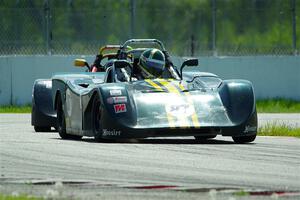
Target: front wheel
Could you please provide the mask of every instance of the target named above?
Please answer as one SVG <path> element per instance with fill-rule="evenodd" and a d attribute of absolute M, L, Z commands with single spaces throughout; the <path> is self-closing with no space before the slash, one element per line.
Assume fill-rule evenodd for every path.
<path fill-rule="evenodd" d="M 102 112 L 100 99 L 98 95 L 96 95 L 93 99 L 92 105 L 91 118 L 92 128 L 95 140 L 98 142 L 100 142 L 104 141 L 102 137 L 102 126 L 100 120 L 101 122 L 101 112 Z"/>
<path fill-rule="evenodd" d="M 234 136 L 232 137 L 235 143 L 241 144 L 245 143 L 249 143 L 254 141 L 256 137 L 256 133 L 255 135 L 245 136 Z"/>
<path fill-rule="evenodd" d="M 65 115 L 63 110 L 61 101 L 60 98 L 57 102 L 57 129 L 59 134 L 62 139 L 72 139 L 77 140 L 82 138 L 82 136 L 74 135 L 67 134 L 66 131 Z"/>
<path fill-rule="evenodd" d="M 256 126 L 257 128 L 257 114 L 256 107 L 254 111 L 254 112 L 251 117 L 248 123 L 248 127 L 249 126 L 254 128 L 255 126 L 255 131 L 253 135 L 241 136 L 233 136 L 232 138 L 234 142 L 240 144 L 253 142 L 256 138 L 257 134 Z M 247 127 L 246 125 L 245 130 Z"/>
<path fill-rule="evenodd" d="M 69 136 L 66 132 L 65 115 L 62 107 L 62 103 L 60 99 L 58 99 L 57 104 L 57 126 L 58 132 L 59 134 L 62 139 L 69 139 Z"/>

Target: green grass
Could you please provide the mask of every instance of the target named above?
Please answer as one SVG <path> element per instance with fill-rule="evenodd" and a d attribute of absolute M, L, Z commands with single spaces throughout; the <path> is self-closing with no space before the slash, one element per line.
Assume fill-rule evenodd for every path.
<path fill-rule="evenodd" d="M 249 192 L 247 192 L 243 190 L 235 192 L 234 191 L 234 195 L 239 196 L 249 196 Z"/>
<path fill-rule="evenodd" d="M 24 195 L 16 195 L 18 196 L 10 195 L 6 195 L 0 194 L 0 200 L 41 200 L 44 198 L 40 198 Z"/>
<path fill-rule="evenodd" d="M 260 113 L 300 113 L 300 101 L 291 100 L 287 99 L 283 99 L 277 98 L 279 99 L 272 99 L 258 100 L 256 101 L 257 111 Z"/>
<path fill-rule="evenodd" d="M 285 124 L 281 124 L 271 123 L 273 124 L 268 124 L 258 129 L 258 135 L 261 136 L 284 136 L 295 137 L 299 137 L 300 139 L 300 128 L 296 127 L 298 128 L 291 127 Z"/>
<path fill-rule="evenodd" d="M 9 105 L 7 106 L 0 106 L 0 113 L 31 113 L 31 105 L 17 106 L 13 106 Z"/>

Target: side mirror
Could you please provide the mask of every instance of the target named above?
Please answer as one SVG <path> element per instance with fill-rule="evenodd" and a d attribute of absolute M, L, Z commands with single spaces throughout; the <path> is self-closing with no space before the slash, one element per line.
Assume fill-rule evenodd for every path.
<path fill-rule="evenodd" d="M 79 67 L 87 67 L 89 70 L 90 72 L 90 68 L 86 60 L 84 59 L 75 59 L 74 64 L 74 66 Z"/>
<path fill-rule="evenodd" d="M 183 66 L 197 66 L 198 64 L 198 59 L 196 58 L 192 58 L 194 59 L 189 59 L 184 61 L 182 65 Z"/>
<path fill-rule="evenodd" d="M 86 61 L 85 59 L 75 59 L 74 64 L 74 66 L 81 67 L 85 67 L 87 62 Z"/>
<path fill-rule="evenodd" d="M 192 58 L 194 59 L 189 59 L 184 61 L 181 66 L 180 71 L 180 77 L 182 81 L 182 72 L 184 67 L 187 66 L 197 66 L 198 64 L 199 63 L 197 58 Z"/>

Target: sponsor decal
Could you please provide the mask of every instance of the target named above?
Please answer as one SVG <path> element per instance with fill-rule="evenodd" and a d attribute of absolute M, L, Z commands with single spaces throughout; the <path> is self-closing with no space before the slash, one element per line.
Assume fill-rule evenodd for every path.
<path fill-rule="evenodd" d="M 188 104 L 175 104 L 171 105 L 166 105 L 166 112 L 170 114 L 175 117 L 177 116 L 177 117 L 181 116 L 182 117 L 188 117 L 194 114 L 194 110 L 193 107 Z"/>
<path fill-rule="evenodd" d="M 111 104 L 116 103 L 127 103 L 127 97 L 125 96 L 117 96 L 115 97 L 111 97 L 107 98 L 107 103 Z"/>
<path fill-rule="evenodd" d="M 119 130 L 111 129 L 113 130 L 103 129 L 103 136 L 120 136 L 121 135 L 121 131 Z"/>
<path fill-rule="evenodd" d="M 113 97 L 114 99 L 114 103 L 127 103 L 127 97 L 125 96 L 120 96 L 118 97 Z"/>
<path fill-rule="evenodd" d="M 115 103 L 114 108 L 115 113 L 120 113 L 127 112 L 126 105 L 127 104 L 116 104 Z"/>
<path fill-rule="evenodd" d="M 257 127 L 255 126 L 251 126 L 247 125 L 245 128 L 244 133 L 254 132 L 257 131 Z"/>
<path fill-rule="evenodd" d="M 112 89 L 114 90 L 110 90 L 110 95 L 113 96 L 118 96 L 122 95 L 122 91 L 119 89 Z"/>

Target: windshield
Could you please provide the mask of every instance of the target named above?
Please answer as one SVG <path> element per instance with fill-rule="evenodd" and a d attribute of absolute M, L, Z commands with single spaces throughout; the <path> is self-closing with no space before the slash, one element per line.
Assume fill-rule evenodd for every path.
<path fill-rule="evenodd" d="M 189 81 L 187 85 L 188 89 L 189 90 L 206 89 L 211 89 L 218 88 L 222 81 L 220 78 L 215 77 L 211 77 L 207 76 L 207 77 L 200 76 L 196 77 L 194 77 L 190 83 Z"/>

